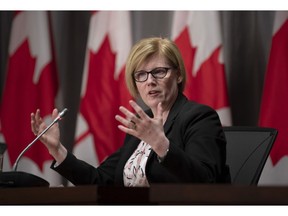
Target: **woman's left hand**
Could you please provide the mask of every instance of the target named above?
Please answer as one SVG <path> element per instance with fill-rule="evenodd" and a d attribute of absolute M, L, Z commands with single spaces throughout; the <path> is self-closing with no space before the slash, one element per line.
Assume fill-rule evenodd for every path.
<path fill-rule="evenodd" d="M 160 157 L 166 154 L 167 150 L 169 147 L 169 141 L 165 135 L 164 131 L 163 122 L 163 111 L 161 102 L 157 107 L 157 112 L 154 117 L 155 118 L 150 118 L 138 104 L 134 100 L 128 101 L 136 113 L 129 112 L 129 110 L 122 106 L 118 109 L 126 116 L 125 118 L 119 115 L 114 116 L 122 125 L 118 125 L 118 128 L 122 131 L 138 138 L 149 144 L 152 148 Z"/>

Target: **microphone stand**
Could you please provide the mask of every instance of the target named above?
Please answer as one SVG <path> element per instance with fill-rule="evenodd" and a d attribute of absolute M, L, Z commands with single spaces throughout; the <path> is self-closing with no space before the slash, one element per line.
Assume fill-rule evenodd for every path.
<path fill-rule="evenodd" d="M 18 166 L 19 161 L 23 155 L 34 143 L 56 123 L 61 120 L 68 111 L 67 107 L 64 110 L 59 113 L 57 117 L 53 120 L 53 122 L 46 127 L 18 156 L 13 166 L 13 171 L 0 173 L 0 188 L 3 187 L 26 187 L 45 186 L 49 186 L 49 183 L 45 180 L 35 175 L 23 172 L 16 171 Z"/>

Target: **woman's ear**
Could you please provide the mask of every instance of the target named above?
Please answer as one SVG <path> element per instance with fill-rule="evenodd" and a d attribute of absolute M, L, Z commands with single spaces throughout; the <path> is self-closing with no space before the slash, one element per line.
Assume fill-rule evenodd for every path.
<path fill-rule="evenodd" d="M 178 84 L 182 82 L 183 79 L 182 76 L 178 76 L 177 81 Z"/>

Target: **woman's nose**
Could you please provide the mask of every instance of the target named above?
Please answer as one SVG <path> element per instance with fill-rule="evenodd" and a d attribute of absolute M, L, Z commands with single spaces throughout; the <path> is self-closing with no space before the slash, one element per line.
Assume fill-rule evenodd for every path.
<path fill-rule="evenodd" d="M 156 78 L 153 77 L 151 73 L 150 74 L 149 72 L 148 77 L 146 81 L 148 83 L 155 82 Z"/>

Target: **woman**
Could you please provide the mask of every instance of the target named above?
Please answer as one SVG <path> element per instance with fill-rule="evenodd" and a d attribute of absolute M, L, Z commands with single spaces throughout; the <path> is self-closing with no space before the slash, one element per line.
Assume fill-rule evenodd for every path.
<path fill-rule="evenodd" d="M 133 101 L 129 102 L 135 112 L 130 112 L 126 107 L 119 108 L 122 114 L 115 117 L 120 124 L 118 128 L 127 134 L 123 146 L 109 157 L 96 168 L 78 159 L 64 148 L 60 141 L 60 134 L 58 125 L 54 125 L 41 139 L 55 160 L 50 167 L 76 185 L 88 184 L 148 187 L 153 183 L 221 183 L 229 181 L 230 176 L 226 166 L 226 142 L 219 118 L 216 111 L 207 106 L 190 101 L 182 94 L 186 80 L 186 74 L 183 61 L 177 46 L 170 40 L 156 37 L 141 40 L 135 44 L 130 53 L 126 66 L 126 83 L 131 94 L 135 97 L 139 96 L 150 109 L 145 111 Z M 31 129 L 37 136 L 46 126 L 40 116 L 40 111 L 31 114 Z M 58 112 L 55 108 L 52 114 L 53 119 L 57 116 Z"/>

